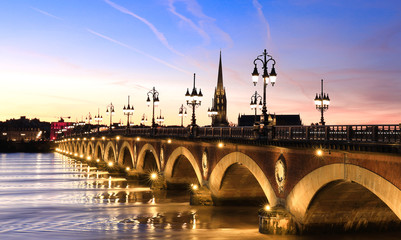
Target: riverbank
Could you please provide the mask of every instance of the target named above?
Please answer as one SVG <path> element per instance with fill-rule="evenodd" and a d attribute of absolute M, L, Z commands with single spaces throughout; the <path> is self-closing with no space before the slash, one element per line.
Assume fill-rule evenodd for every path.
<path fill-rule="evenodd" d="M 13 153 L 17 152 L 36 153 L 49 153 L 53 151 L 54 146 L 53 142 L 47 141 L 40 141 L 20 142 L 8 141 L 0 140 L 0 152 L 3 153 Z"/>

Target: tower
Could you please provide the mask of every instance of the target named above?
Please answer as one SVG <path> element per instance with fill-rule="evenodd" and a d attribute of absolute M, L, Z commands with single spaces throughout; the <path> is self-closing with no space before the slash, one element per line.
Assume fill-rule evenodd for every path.
<path fill-rule="evenodd" d="M 220 52 L 220 56 L 218 74 L 217 86 L 215 89 L 214 97 L 213 102 L 213 109 L 217 111 L 217 115 L 212 116 L 212 126 L 217 127 L 221 127 L 228 126 L 227 115 L 226 116 L 227 110 L 226 92 L 223 83 L 222 65 L 221 56 L 221 50 Z"/>

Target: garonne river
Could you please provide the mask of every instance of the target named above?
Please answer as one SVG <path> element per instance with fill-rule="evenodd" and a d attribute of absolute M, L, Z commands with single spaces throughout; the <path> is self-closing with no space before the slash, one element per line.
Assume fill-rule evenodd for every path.
<path fill-rule="evenodd" d="M 189 201 L 189 191 L 160 191 L 154 192 L 144 184 L 115 177 L 114 178 L 62 155 L 51 153 L 44 154 L 30 153 L 14 153 L 12 154 L 0 154 L 0 239 L 67 239 L 202 239 L 306 239 L 401 239 L 400 233 L 367 233 L 326 235 L 286 236 L 263 235 L 258 232 L 258 207 L 242 207 L 190 206 Z"/>

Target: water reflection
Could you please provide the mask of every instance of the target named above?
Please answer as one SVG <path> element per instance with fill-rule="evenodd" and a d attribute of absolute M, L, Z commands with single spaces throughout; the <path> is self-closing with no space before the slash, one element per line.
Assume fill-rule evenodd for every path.
<path fill-rule="evenodd" d="M 0 227 L 0 239 L 154 239 L 318 239 L 322 237 L 270 236 L 258 234 L 257 208 L 251 207 L 222 207 L 190 206 L 188 202 L 189 198 L 189 192 L 165 191 L 152 192 L 149 188 L 135 181 L 112 177 L 108 173 L 55 154 L 1 154 L 0 161 L 0 219 L 2 223 Z M 360 234 L 355 237 L 362 239 Z"/>

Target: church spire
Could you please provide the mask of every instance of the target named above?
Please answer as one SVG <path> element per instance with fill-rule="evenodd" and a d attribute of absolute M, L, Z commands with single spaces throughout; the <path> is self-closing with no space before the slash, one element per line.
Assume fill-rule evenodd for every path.
<path fill-rule="evenodd" d="M 221 51 L 220 49 L 220 54 L 219 65 L 218 74 L 217 91 L 218 92 L 221 94 L 223 94 L 224 90 L 223 81 L 222 64 L 221 55 Z"/>
<path fill-rule="evenodd" d="M 226 93 L 223 84 L 222 62 L 221 51 L 220 52 L 219 66 L 218 75 L 218 79 L 213 101 L 213 105 L 212 109 L 214 109 L 217 113 L 217 115 L 213 116 L 212 119 L 212 126 L 221 127 L 228 126 L 227 115 L 227 104 Z"/>

